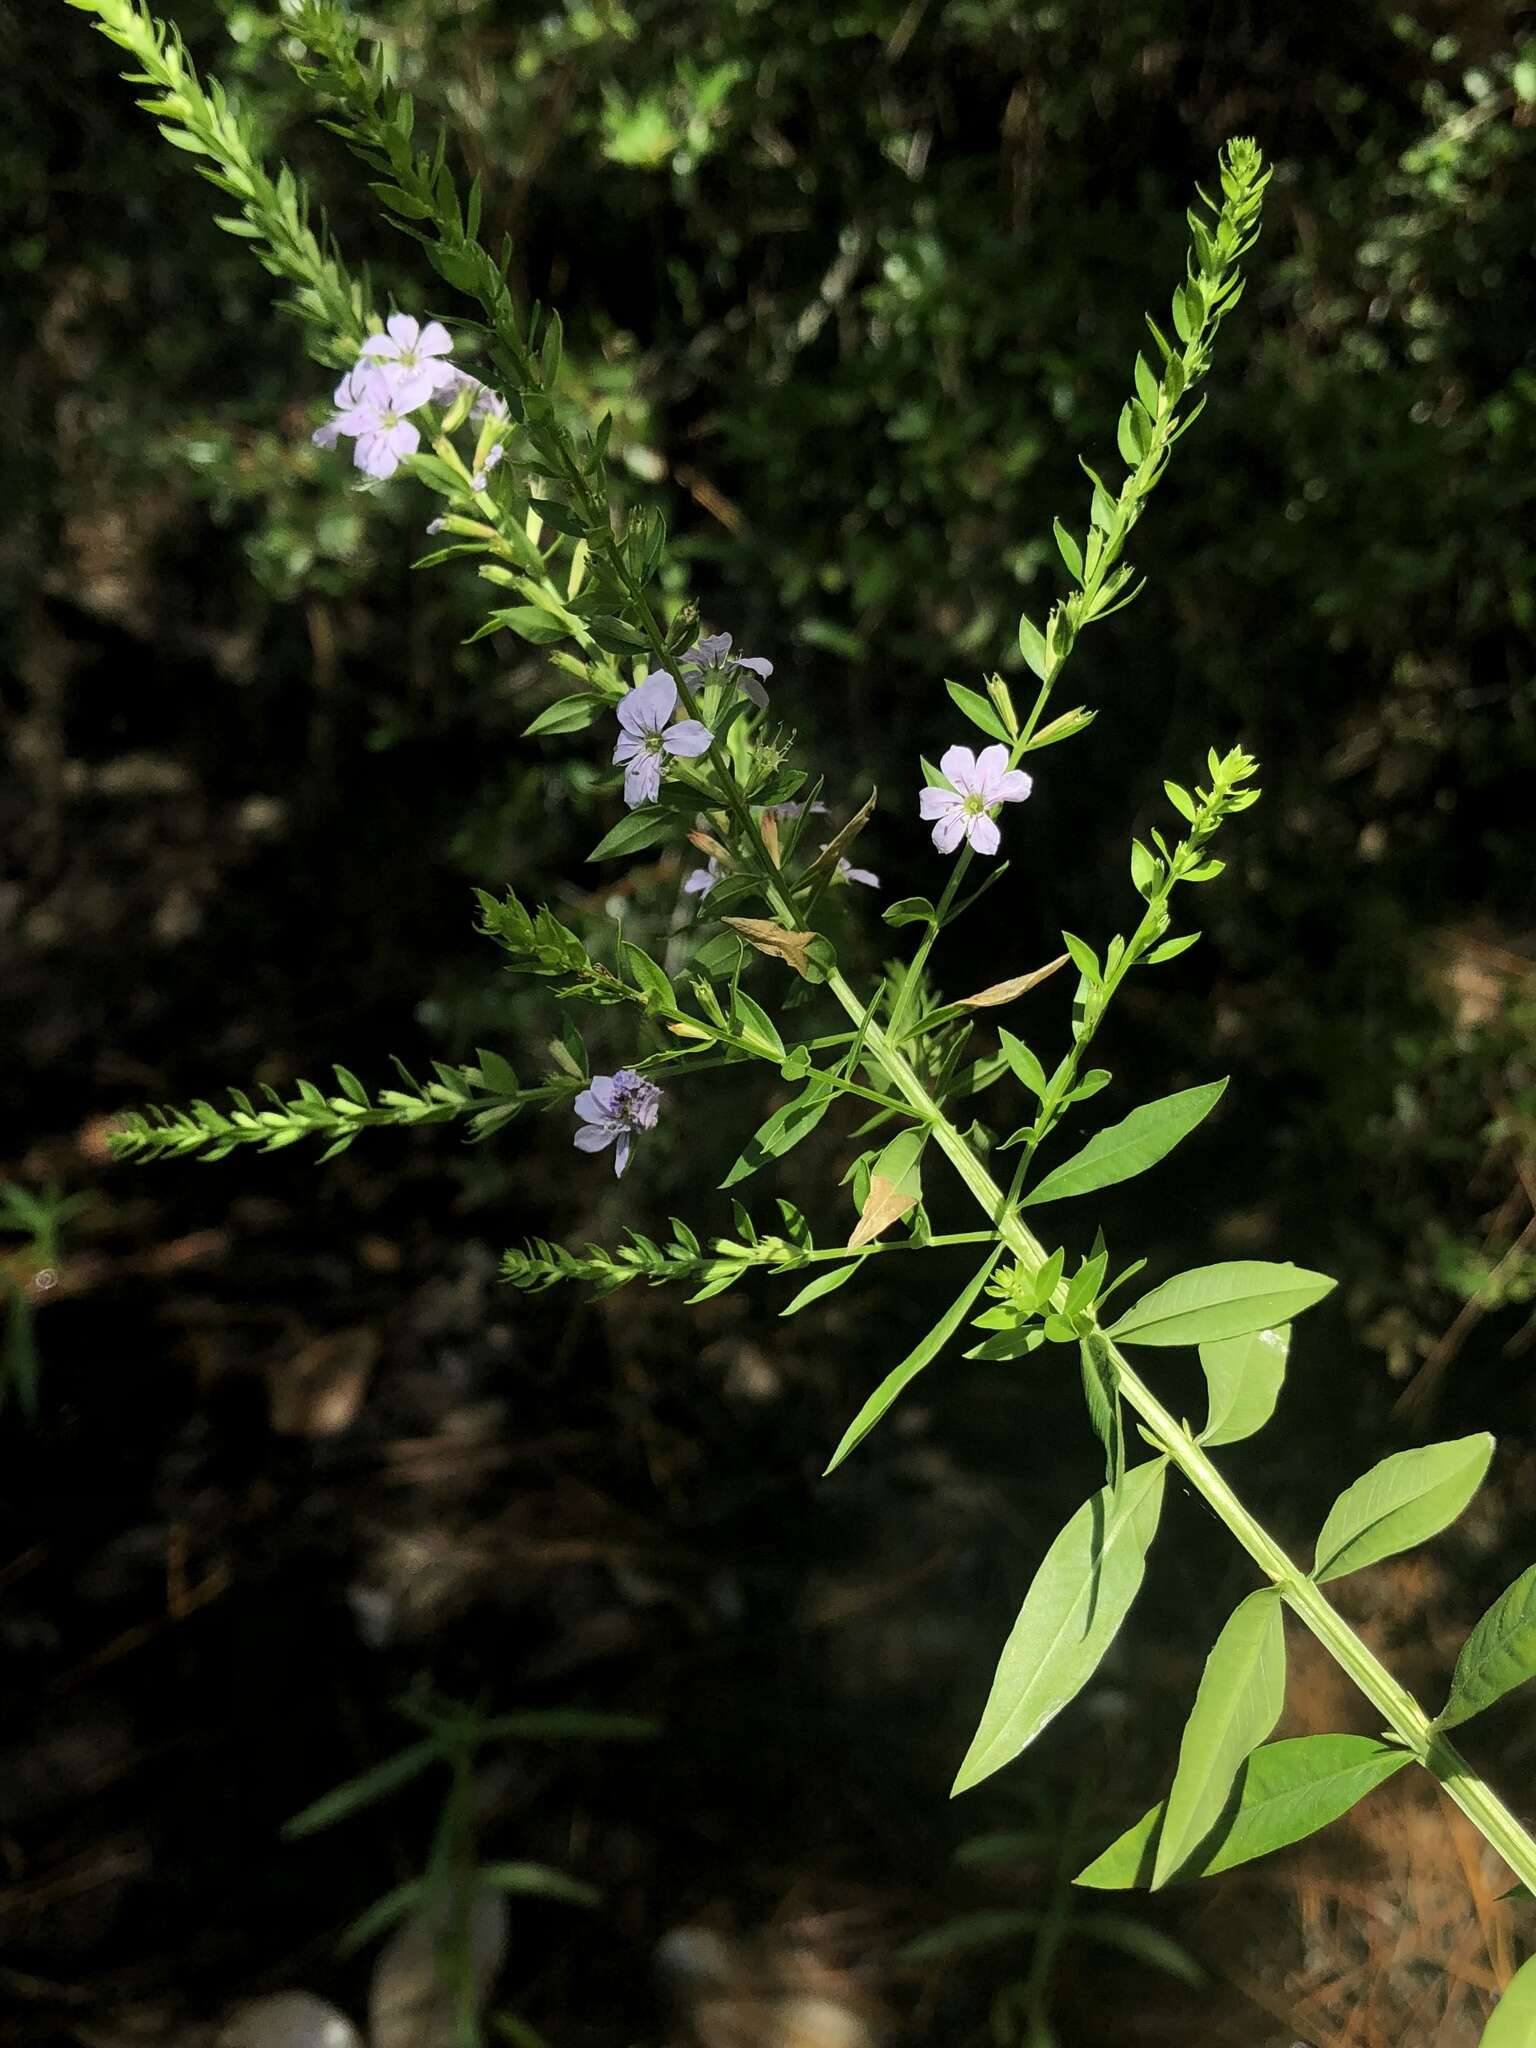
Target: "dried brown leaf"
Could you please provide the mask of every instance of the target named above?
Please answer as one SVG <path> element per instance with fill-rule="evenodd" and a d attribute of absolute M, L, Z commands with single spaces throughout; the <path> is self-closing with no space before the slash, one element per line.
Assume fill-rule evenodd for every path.
<path fill-rule="evenodd" d="M 739 933 L 754 948 L 765 955 L 782 959 L 804 978 L 808 978 L 806 960 L 808 950 L 818 935 L 812 932 L 793 932 L 773 920 L 727 916 L 721 921 Z"/>
<path fill-rule="evenodd" d="M 878 791 L 873 789 L 864 804 L 821 851 L 816 860 L 806 872 L 810 878 L 835 869 L 837 863 L 862 830 L 875 809 Z"/>
<path fill-rule="evenodd" d="M 1000 982 L 959 1000 L 964 1007 L 974 1009 L 996 1007 L 1012 1002 L 1027 993 L 1067 964 L 1070 956 L 1064 953 L 1038 970 Z"/>
<path fill-rule="evenodd" d="M 847 1243 L 847 1249 L 854 1250 L 873 1241 L 916 1206 L 918 1198 L 915 1193 L 905 1192 L 894 1182 L 882 1175 L 874 1174 L 871 1179 L 869 1190 L 857 1224 Z"/>

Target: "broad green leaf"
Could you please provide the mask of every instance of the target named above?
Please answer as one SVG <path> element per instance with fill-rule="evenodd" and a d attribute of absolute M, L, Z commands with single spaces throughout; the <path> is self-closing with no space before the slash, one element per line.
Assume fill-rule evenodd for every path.
<path fill-rule="evenodd" d="M 1219 1341 L 1279 1326 L 1323 1298 L 1337 1284 L 1329 1277 L 1288 1264 L 1251 1261 L 1234 1261 L 1189 1270 L 1170 1279 L 1141 1298 L 1107 1333 L 1121 1343 L 1161 1346 Z"/>
<path fill-rule="evenodd" d="M 1414 1760 L 1407 1750 L 1366 1737 L 1332 1734 L 1283 1740 L 1260 1747 L 1242 1764 L 1234 1796 L 1218 1823 L 1176 1875 L 1184 1880 L 1216 1874 L 1305 1838 L 1341 1816 L 1370 1791 Z M 1166 1804 L 1161 1801 L 1078 1875 L 1076 1883 L 1101 1889 L 1123 1889 L 1150 1883 Z"/>
<path fill-rule="evenodd" d="M 633 854 L 680 833 L 681 823 L 677 815 L 657 804 L 648 804 L 631 811 L 614 826 L 587 856 L 589 862 Z"/>
<path fill-rule="evenodd" d="M 1494 1438 L 1481 1431 L 1465 1438 L 1389 1455 L 1345 1490 L 1333 1505 L 1317 1541 L 1314 1575 L 1319 1584 L 1389 1557 L 1435 1535 L 1458 1517 L 1482 1482 L 1493 1452 Z"/>
<path fill-rule="evenodd" d="M 935 910 L 930 900 L 920 895 L 900 899 L 886 907 L 882 914 L 882 921 L 894 927 L 912 923 L 932 924 L 935 919 Z"/>
<path fill-rule="evenodd" d="M 604 699 L 591 693 L 564 697 L 546 707 L 523 730 L 523 737 L 568 733 L 585 730 L 605 708 Z"/>
<path fill-rule="evenodd" d="M 999 1046 L 1011 1070 L 1038 1099 L 1044 1099 L 1048 1085 L 1044 1071 L 1037 1057 L 1024 1042 L 1006 1029 L 999 1027 Z"/>
<path fill-rule="evenodd" d="M 1208 1420 L 1199 1440 L 1206 1445 L 1233 1443 L 1254 1435 L 1271 1418 L 1283 1384 L 1291 1332 L 1288 1325 L 1200 1345 L 1199 1353 L 1208 1388 Z"/>
<path fill-rule="evenodd" d="M 879 1421 L 913 1378 L 933 1360 L 963 1324 L 1004 1248 L 1000 1245 L 996 1245 L 960 1296 L 921 1341 L 878 1385 L 847 1429 L 822 1476 L 833 1472 Z"/>
<path fill-rule="evenodd" d="M 971 1788 L 1017 1756 L 1093 1676 L 1138 1592 L 1160 1513 L 1166 1466 L 1159 1457 L 1130 1470 L 1118 1490 L 1102 1489 L 1079 1509 L 1060 1532 L 1041 1563 L 1003 1651 L 978 1730 L 954 1783 L 953 1795 Z"/>
<path fill-rule="evenodd" d="M 1268 1586 L 1245 1598 L 1224 1626 L 1208 1658 L 1181 1741 L 1178 1767 L 1167 1799 L 1154 1865 L 1153 1888 L 1166 1884 L 1219 1819 L 1242 1763 L 1273 1731 L 1284 1705 L 1285 1649 L 1280 1595 Z"/>
<path fill-rule="evenodd" d="M 1089 1193 L 1133 1178 L 1162 1160 L 1202 1121 L 1219 1100 L 1227 1084 L 1226 1079 L 1204 1086 L 1182 1091 L 1137 1108 L 1117 1124 L 1097 1133 L 1079 1152 L 1051 1172 L 1022 1198 L 1021 1207 Z"/>
<path fill-rule="evenodd" d="M 747 1178 L 770 1160 L 784 1155 L 813 1131 L 831 1106 L 835 1092 L 826 1080 L 818 1077 L 808 1083 L 803 1091 L 770 1115 L 755 1133 L 722 1182 L 722 1188 L 728 1188 Z"/>
<path fill-rule="evenodd" d="M 338 1786 L 295 1815 L 282 1826 L 281 1834 L 288 1839 L 313 1833 L 386 1796 L 440 1759 L 443 1750 L 435 1739 L 428 1739 L 403 1749 L 373 1769 Z"/>
<path fill-rule="evenodd" d="M 1481 2037 L 1480 2048 L 1529 2048 L 1536 2039 L 1536 1957 L 1532 1957 L 1518 1970 L 1504 1991 Z"/>
<path fill-rule="evenodd" d="M 780 1317 L 788 1317 L 835 1291 L 850 1279 L 864 1262 L 856 1257 L 843 1265 L 833 1265 L 814 1278 L 798 1292 L 780 1312 Z"/>
<path fill-rule="evenodd" d="M 947 681 L 945 687 L 952 701 L 971 722 L 991 738 L 1007 744 L 1011 738 L 998 712 L 987 698 L 955 682 Z"/>
<path fill-rule="evenodd" d="M 1479 1619 L 1457 1659 L 1447 1703 L 1435 1722 L 1438 1728 L 1451 1728 L 1475 1716 L 1536 1673 L 1536 1567 L 1530 1566 Z"/>

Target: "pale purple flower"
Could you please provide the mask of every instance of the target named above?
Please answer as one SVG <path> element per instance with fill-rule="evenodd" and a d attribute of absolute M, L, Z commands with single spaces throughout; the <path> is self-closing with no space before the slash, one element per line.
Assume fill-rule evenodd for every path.
<path fill-rule="evenodd" d="M 837 879 L 845 883 L 858 883 L 877 890 L 881 885 L 879 876 L 867 869 L 854 867 L 846 857 L 839 857 L 836 873 Z"/>
<path fill-rule="evenodd" d="M 625 764 L 624 798 L 631 808 L 656 800 L 659 793 L 665 756 L 693 758 L 706 753 L 714 736 L 700 721 L 690 719 L 668 726 L 679 699 L 676 681 L 667 671 L 654 671 L 620 701 L 616 712 L 622 730 L 613 755 L 614 764 Z"/>
<path fill-rule="evenodd" d="M 720 878 L 719 860 L 710 855 L 705 866 L 692 870 L 683 883 L 683 893 L 702 897 L 710 892 Z"/>
<path fill-rule="evenodd" d="M 311 437 L 319 447 L 333 447 L 341 435 L 355 440 L 354 466 L 373 477 L 387 478 L 420 446 L 420 433 L 406 418 L 399 397 L 377 366 L 361 360 L 339 383 L 334 394 L 338 412 Z"/>
<path fill-rule="evenodd" d="M 507 402 L 498 392 L 470 372 L 454 369 L 452 389 L 455 396 L 469 391 L 474 393 L 469 416 L 473 419 L 492 419 L 505 422 L 511 416 Z"/>
<path fill-rule="evenodd" d="M 764 684 L 773 671 L 773 664 L 764 658 L 739 656 L 732 653 L 732 635 L 727 632 L 703 637 L 678 659 L 679 670 L 695 670 L 700 676 L 716 672 L 723 678 L 734 682 L 752 702 L 762 709 L 767 709 L 768 699 Z"/>
<path fill-rule="evenodd" d="M 472 488 L 477 492 L 483 492 L 488 488 L 489 474 L 502 461 L 504 453 L 502 446 L 498 443 L 491 448 L 487 455 L 483 467 L 471 477 Z"/>
<path fill-rule="evenodd" d="M 573 1109 L 581 1122 L 573 1141 L 576 1148 L 588 1153 L 596 1153 L 615 1143 L 615 1176 L 622 1176 L 628 1163 L 634 1133 L 654 1128 L 663 1091 L 632 1069 L 622 1069 L 616 1075 L 593 1075 L 590 1086 L 577 1096 Z"/>
<path fill-rule="evenodd" d="M 433 320 L 424 327 L 412 316 L 396 312 L 386 321 L 386 331 L 369 337 L 362 346 L 361 359 L 375 364 L 388 380 L 397 411 L 407 413 L 455 384 L 459 374 L 454 365 L 444 360 L 454 345 L 444 325 Z"/>
<path fill-rule="evenodd" d="M 1008 768 L 1008 748 L 995 743 L 975 755 L 969 747 L 953 746 L 941 757 L 940 768 L 951 788 L 925 787 L 920 794 L 920 817 L 934 824 L 933 843 L 941 853 L 953 853 L 964 838 L 979 855 L 996 854 L 1001 837 L 993 813 L 1002 803 L 1026 800 L 1032 791 L 1032 777 L 1023 771 Z"/>

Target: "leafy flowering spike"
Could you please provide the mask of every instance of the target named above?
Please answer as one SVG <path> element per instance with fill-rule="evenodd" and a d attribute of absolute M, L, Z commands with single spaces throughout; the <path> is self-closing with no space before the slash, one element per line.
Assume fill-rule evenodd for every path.
<path fill-rule="evenodd" d="M 964 839 L 978 854 L 992 855 L 997 852 L 1001 836 L 993 814 L 1003 802 L 1021 802 L 1030 796 L 1034 782 L 1028 773 L 1008 767 L 1008 749 L 1000 743 L 984 748 L 979 756 L 963 745 L 949 748 L 941 758 L 940 768 L 951 788 L 925 787 L 920 794 L 920 817 L 934 824 L 932 839 L 937 850 L 947 854 L 955 852 Z"/>
<path fill-rule="evenodd" d="M 740 656 L 732 653 L 732 635 L 727 632 L 703 637 L 678 660 L 679 670 L 693 670 L 697 676 L 716 674 L 736 684 L 749 699 L 761 709 L 768 709 L 768 698 L 764 684 L 773 671 L 773 664 L 764 658 Z"/>
<path fill-rule="evenodd" d="M 613 763 L 625 765 L 624 797 L 631 809 L 656 800 L 659 794 L 665 756 L 695 758 L 707 751 L 714 737 L 700 721 L 690 719 L 668 726 L 679 700 L 676 680 L 666 671 L 655 671 L 629 692 L 616 709 L 621 731 L 613 756 Z"/>
<path fill-rule="evenodd" d="M 622 1176 L 628 1163 L 634 1133 L 655 1127 L 663 1091 L 632 1069 L 623 1069 L 614 1075 L 595 1075 L 589 1087 L 577 1097 L 573 1109 L 581 1122 L 573 1141 L 576 1148 L 589 1153 L 601 1152 L 611 1143 L 615 1145 L 615 1175 Z"/>

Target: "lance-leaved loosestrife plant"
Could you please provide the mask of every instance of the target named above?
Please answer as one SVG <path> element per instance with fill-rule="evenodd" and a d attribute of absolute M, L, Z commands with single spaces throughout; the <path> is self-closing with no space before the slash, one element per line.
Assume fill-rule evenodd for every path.
<path fill-rule="evenodd" d="M 840 1106 L 879 1134 L 851 1169 L 857 1223 L 826 1243 L 785 1199 L 765 1227 L 735 1200 L 732 1229 L 703 1240 L 688 1226 L 576 1251 L 540 1240 L 506 1253 L 504 1275 L 516 1287 L 684 1282 L 698 1301 L 757 1273 L 798 1280 L 791 1315 L 894 1252 L 967 1250 L 979 1260 L 934 1328 L 872 1391 L 831 1456 L 834 1471 L 941 1353 L 1014 1361 L 1048 1345 L 1077 1352 L 1088 1418 L 1104 1449 L 1104 1481 L 1050 1544 L 1025 1597 L 954 1789 L 964 1791 L 1014 1761 L 1091 1680 L 1139 1590 L 1171 1467 L 1198 1494 L 1256 1567 L 1259 1583 L 1220 1629 L 1200 1680 L 1166 1796 L 1076 1875 L 1088 1887 L 1158 1886 L 1225 1869 L 1310 1834 L 1410 1764 L 1428 1770 L 1527 1886 L 1536 1888 L 1536 1841 L 1457 1748 L 1451 1732 L 1536 1671 L 1536 1566 L 1503 1593 L 1467 1639 L 1439 1713 L 1428 1715 L 1334 1609 L 1323 1586 L 1433 1536 L 1462 1512 L 1487 1471 L 1494 1443 L 1486 1433 L 1390 1455 L 1345 1490 L 1326 1517 L 1310 1567 L 1295 1564 L 1236 1497 L 1213 1454 L 1264 1426 L 1280 1394 L 1292 1323 L 1335 1283 L 1289 1264 L 1242 1260 L 1188 1270 L 1138 1296 L 1098 1236 L 1068 1262 L 1075 1203 L 1157 1166 L 1215 1107 L 1221 1080 L 1135 1107 L 1045 1171 L 1046 1147 L 1111 1076 L 1084 1062 L 1126 977 L 1166 966 L 1197 941 L 1174 912 L 1223 871 L 1214 843 L 1258 797 L 1257 764 L 1239 747 L 1209 753 L 1195 781 L 1165 783 L 1171 822 L 1129 848 L 1138 921 L 1099 948 L 1066 933 L 1061 958 L 949 1003 L 932 993 L 929 964 L 939 938 L 1005 869 L 991 857 L 1025 837 L 1032 758 L 1084 733 L 1094 713 L 1053 705 L 1079 635 L 1129 605 L 1139 591 L 1126 546 L 1181 437 L 1197 419 L 1218 328 L 1240 299 L 1268 176 L 1255 142 L 1237 138 L 1222 151 L 1217 192 L 1189 214 L 1189 263 L 1117 422 L 1118 482 L 1090 468 L 1087 526 L 1053 528 L 1069 588 L 1040 625 L 1021 618 L 1018 641 L 1033 693 L 1022 707 L 1002 676 L 946 685 L 954 711 L 986 744 L 952 744 L 901 809 L 950 863 L 941 894 L 889 903 L 884 923 L 917 929 L 913 957 L 863 993 L 845 978 L 822 915 L 830 888 L 878 879 L 848 859 L 875 801 L 808 835 L 834 791 L 796 762 L 771 664 L 659 599 L 664 523 L 618 502 L 605 465 L 608 421 L 580 429 L 562 396 L 559 316 L 513 303 L 507 257 L 480 240 L 481 183 L 462 190 L 442 142 L 418 143 L 412 105 L 338 0 L 291 0 L 283 20 L 329 123 L 369 169 L 381 205 L 462 305 L 456 334 L 423 304 L 381 318 L 286 167 L 271 173 L 219 84 L 199 80 L 178 36 L 136 0 L 70 0 L 128 53 L 145 109 L 235 207 L 222 221 L 282 283 L 316 358 L 343 373 L 322 446 L 350 438 L 358 470 L 436 495 L 438 548 L 422 565 L 470 561 L 495 594 L 482 633 L 511 632 L 540 649 L 573 686 L 528 726 L 531 736 L 599 731 L 622 775 L 623 809 L 590 858 L 602 863 L 689 841 L 707 860 L 680 884 L 694 917 L 677 973 L 625 938 L 602 960 L 548 909 L 480 892 L 480 929 L 521 973 L 545 979 L 557 1000 L 617 1010 L 629 1064 L 594 1076 L 569 1029 L 550 1072 L 529 1084 L 495 1051 L 373 1093 L 342 1066 L 333 1085 L 129 1115 L 114 1140 L 122 1158 L 204 1157 L 320 1139 L 331 1157 L 372 1127 L 460 1120 L 485 1139 L 530 1109 L 576 1115 L 575 1147 L 627 1168 L 636 1142 L 686 1102 L 691 1075 L 711 1067 L 764 1068 L 791 1092 L 746 1139 L 724 1185 L 734 1188 L 780 1159 Z M 1382 1733 L 1270 1741 L 1284 1702 L 1286 1608 L 1339 1664 L 1381 1716 Z M 965 1059 L 975 1029 L 1063 966 L 1077 974 L 1069 1044 L 1052 1057 L 1000 1026 L 995 1050 Z M 1143 1372 L 1168 1347 L 1196 1348 L 1209 1392 L 1202 1426 L 1179 1420 Z M 979 1228 L 940 1236 L 928 1226 L 923 1179 L 950 1172 L 976 1202 Z M 1536 2024 L 1536 1960 L 1506 1990 L 1486 2039 L 1524 2042 Z M 963 1104 L 992 1087 L 1026 1105 L 1016 1129 L 993 1144 Z M 787 1038 L 772 1011 L 808 1025 Z M 461 347 L 486 375 L 454 366 Z"/>

